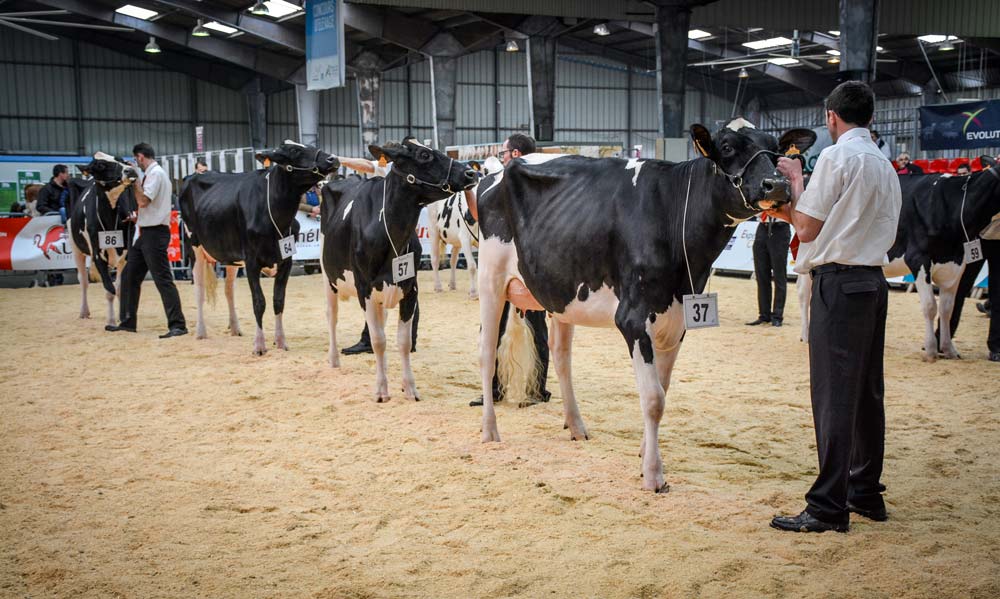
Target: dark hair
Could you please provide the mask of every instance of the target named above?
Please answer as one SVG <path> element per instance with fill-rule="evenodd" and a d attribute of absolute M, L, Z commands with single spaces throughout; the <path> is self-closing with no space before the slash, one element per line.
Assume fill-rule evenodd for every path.
<path fill-rule="evenodd" d="M 956 170 L 964 168 L 970 170 L 971 172 L 971 168 L 969 163 L 967 162 L 963 162 L 956 167 Z"/>
<path fill-rule="evenodd" d="M 206 161 L 202 158 L 198 158 L 196 161 L 196 165 L 199 165 L 207 167 L 207 165 Z"/>
<path fill-rule="evenodd" d="M 517 133 L 510 136 L 507 141 L 509 150 L 518 150 L 522 155 L 534 153 L 536 152 L 536 145 L 535 141 L 532 137 L 522 134 Z"/>
<path fill-rule="evenodd" d="M 846 81 L 837 86 L 825 100 L 826 109 L 834 112 L 845 122 L 862 127 L 867 127 L 873 119 L 875 97 L 873 91 L 866 83 L 859 81 Z"/>
<path fill-rule="evenodd" d="M 141 155 L 149 159 L 155 159 L 155 152 L 152 146 L 146 142 L 142 142 L 137 144 L 133 147 L 132 154 L 135 155 Z"/>
<path fill-rule="evenodd" d="M 872 129 L 871 131 L 871 135 L 876 139 L 880 139 L 881 136 L 877 130 Z"/>
<path fill-rule="evenodd" d="M 68 172 L 68 166 L 61 164 L 57 164 L 52 168 L 52 172 L 53 178 L 61 174 Z"/>

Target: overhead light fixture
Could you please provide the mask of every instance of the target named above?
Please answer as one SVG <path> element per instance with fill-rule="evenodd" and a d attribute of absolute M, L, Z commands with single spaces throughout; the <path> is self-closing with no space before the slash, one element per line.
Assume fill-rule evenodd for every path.
<path fill-rule="evenodd" d="M 260 16 L 266 16 L 270 15 L 270 11 L 268 7 L 263 0 L 257 0 L 250 10 L 252 14 Z"/>
<path fill-rule="evenodd" d="M 947 40 L 950 36 L 933 34 L 929 35 L 918 36 L 918 40 L 922 41 L 929 44 L 935 44 L 943 42 Z"/>
<path fill-rule="evenodd" d="M 783 37 L 777 37 L 773 38 L 768 38 L 768 39 L 742 43 L 743 46 L 756 50 L 761 50 L 783 46 L 789 45 L 793 44 L 793 40 Z"/>
<path fill-rule="evenodd" d="M 741 67 L 738 74 L 738 78 L 742 79 L 746 79 L 750 76 L 746 68 L 745 67 Z"/>
<path fill-rule="evenodd" d="M 610 35 L 610 31 L 606 23 L 601 23 L 596 25 L 593 29 L 593 33 L 599 36 L 606 36 Z"/>
<path fill-rule="evenodd" d="M 777 57 L 768 59 L 769 63 L 780 66 L 787 66 L 797 64 L 799 64 L 799 60 L 789 57 Z"/>
<path fill-rule="evenodd" d="M 285 17 L 303 11 L 302 7 L 298 4 L 284 0 L 258 0 L 251 9 L 251 13 L 257 15 L 268 16 L 277 19 L 281 19 Z M 262 9 L 267 12 L 257 12 Z"/>
<path fill-rule="evenodd" d="M 150 36 L 147 44 L 144 49 L 145 52 L 153 54 L 160 53 L 161 49 L 157 44 L 154 36 Z"/>
<path fill-rule="evenodd" d="M 831 35 L 838 37 L 840 36 L 840 31 L 836 30 L 830 30 L 827 32 Z"/>
<path fill-rule="evenodd" d="M 955 48 L 953 44 L 950 40 L 946 40 L 938 47 L 939 51 L 953 51 Z"/>
<path fill-rule="evenodd" d="M 708 32 L 698 29 L 693 29 L 688 31 L 688 38 L 692 40 L 697 40 L 709 37 L 713 35 Z"/>
<path fill-rule="evenodd" d="M 834 56 L 840 56 L 841 54 L 842 53 L 838 50 L 832 49 L 826 51 L 826 53 L 831 55 Z"/>
<path fill-rule="evenodd" d="M 518 52 L 520 49 L 518 43 L 513 39 L 509 39 L 506 44 L 506 48 L 505 48 L 507 52 Z"/>
<path fill-rule="evenodd" d="M 830 64 L 837 64 L 841 62 L 841 59 L 837 56 L 832 56 L 826 61 Z"/>
<path fill-rule="evenodd" d="M 193 30 L 191 34 L 194 37 L 208 37 L 212 34 L 204 27 L 202 19 L 198 19 L 196 25 Z"/>
<path fill-rule="evenodd" d="M 127 4 L 115 10 L 115 12 L 143 20 L 148 20 L 157 15 L 157 11 L 152 10 L 136 6 L 129 4 Z"/>
<path fill-rule="evenodd" d="M 216 21 L 212 21 L 204 24 L 204 28 L 215 30 L 225 34 L 231 35 L 238 31 L 236 28 L 226 25 L 220 23 Z"/>

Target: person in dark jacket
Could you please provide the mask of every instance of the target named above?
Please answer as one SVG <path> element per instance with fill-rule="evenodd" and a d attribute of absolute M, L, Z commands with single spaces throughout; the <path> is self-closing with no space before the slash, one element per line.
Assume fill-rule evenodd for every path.
<path fill-rule="evenodd" d="M 67 182 L 69 178 L 68 166 L 62 164 L 58 164 L 53 167 L 53 175 L 49 182 L 39 192 L 36 206 L 36 210 L 42 215 L 53 212 L 59 213 L 61 206 L 61 199 L 67 191 Z"/>

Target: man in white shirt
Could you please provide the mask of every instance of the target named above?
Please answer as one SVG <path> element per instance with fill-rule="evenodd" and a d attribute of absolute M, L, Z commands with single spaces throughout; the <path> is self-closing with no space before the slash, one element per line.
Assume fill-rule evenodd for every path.
<path fill-rule="evenodd" d="M 137 165 L 143 170 L 144 176 L 132 185 L 138 207 L 137 223 L 140 235 L 129 251 L 124 269 L 120 301 L 120 322 L 118 326 L 107 325 L 106 330 L 136 332 L 137 313 L 142 283 L 147 273 L 151 273 L 162 300 L 168 323 L 168 331 L 159 338 L 168 338 L 187 334 L 186 325 L 178 292 L 173 280 L 167 252 L 170 241 L 170 229 L 172 185 L 166 173 L 156 161 L 154 149 L 147 143 L 139 143 L 132 150 Z"/>
<path fill-rule="evenodd" d="M 790 179 L 792 202 L 774 215 L 792 223 L 801 241 L 795 271 L 813 275 L 809 351 L 812 405 L 819 461 L 819 475 L 806 496 L 807 508 L 796 516 L 778 516 L 770 522 L 774 528 L 797 532 L 848 531 L 850 511 L 879 522 L 887 518 L 880 480 L 884 453 L 884 391 L 883 358 L 888 288 L 880 266 L 895 237 L 901 205 L 900 184 L 891 164 L 874 143 L 868 130 L 874 111 L 874 95 L 869 85 L 855 80 L 839 84 L 826 100 L 827 127 L 835 144 L 822 150 L 806 191 L 799 161 L 780 157 L 777 169 Z"/>

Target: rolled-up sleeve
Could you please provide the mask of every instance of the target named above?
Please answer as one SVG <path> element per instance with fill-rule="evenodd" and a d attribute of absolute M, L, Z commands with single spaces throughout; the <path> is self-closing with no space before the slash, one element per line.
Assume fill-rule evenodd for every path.
<path fill-rule="evenodd" d="M 841 193 L 843 184 L 840 165 L 828 156 L 821 156 L 818 160 L 807 187 L 795 205 L 796 210 L 813 218 L 825 222 Z"/>

